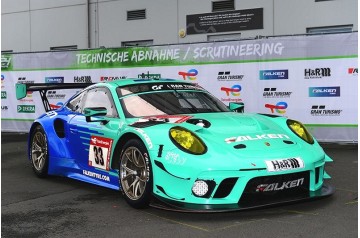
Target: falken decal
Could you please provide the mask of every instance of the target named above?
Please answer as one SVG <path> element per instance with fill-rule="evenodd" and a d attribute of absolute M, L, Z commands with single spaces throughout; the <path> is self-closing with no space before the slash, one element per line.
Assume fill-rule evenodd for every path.
<path fill-rule="evenodd" d="M 91 136 L 90 142 L 89 153 L 89 159 L 88 163 L 90 167 L 93 167 L 109 171 L 110 169 L 110 157 L 113 140 L 109 138 L 107 138 L 96 136 Z"/>
<path fill-rule="evenodd" d="M 268 192 L 279 191 L 294 188 L 301 186 L 304 182 L 304 178 L 300 178 L 295 180 L 287 181 L 280 183 L 262 184 L 261 184 L 257 186 L 255 191 L 258 192 Z"/>
<path fill-rule="evenodd" d="M 303 160 L 299 157 L 295 157 L 297 158 L 291 158 L 272 160 L 267 160 L 265 161 L 267 168 L 268 172 L 272 172 L 281 171 L 298 169 L 306 167 L 305 166 Z"/>
<path fill-rule="evenodd" d="M 263 134 L 261 135 L 245 135 L 234 137 L 226 138 L 225 141 L 227 143 L 240 142 L 247 141 L 260 140 L 267 139 L 265 140 L 272 139 L 290 139 L 290 137 L 285 134 Z"/>
<path fill-rule="evenodd" d="M 149 148 L 150 149 L 152 149 L 153 148 L 153 144 L 150 138 L 145 132 L 145 131 L 139 128 L 135 128 L 136 132 L 137 131 L 142 135 L 146 142 Z"/>

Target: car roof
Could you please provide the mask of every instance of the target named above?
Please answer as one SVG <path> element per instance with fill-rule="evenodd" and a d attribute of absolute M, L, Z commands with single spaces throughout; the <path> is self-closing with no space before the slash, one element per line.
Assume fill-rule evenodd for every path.
<path fill-rule="evenodd" d="M 192 84 L 191 82 L 187 82 L 183 80 L 179 80 L 166 78 L 154 79 L 129 78 L 127 79 L 121 79 L 107 82 L 105 83 L 109 84 L 114 87 L 124 86 L 129 85 L 138 84 L 157 83 L 177 83 L 188 84 Z"/>

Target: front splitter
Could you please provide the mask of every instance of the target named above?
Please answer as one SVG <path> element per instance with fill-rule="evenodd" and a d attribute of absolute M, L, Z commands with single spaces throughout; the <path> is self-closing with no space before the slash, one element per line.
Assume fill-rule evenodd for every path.
<path fill-rule="evenodd" d="M 191 213 L 211 213 L 228 212 L 241 211 L 271 207 L 282 205 L 291 204 L 307 201 L 321 199 L 332 195 L 335 191 L 335 187 L 327 184 L 323 184 L 322 188 L 316 191 L 310 191 L 308 195 L 295 198 L 284 198 L 277 200 L 269 202 L 263 202 L 252 201 L 251 203 L 222 204 L 200 204 L 184 203 L 175 201 L 161 197 L 155 196 L 155 198 L 150 204 L 151 207 L 164 210 L 180 212 Z"/>

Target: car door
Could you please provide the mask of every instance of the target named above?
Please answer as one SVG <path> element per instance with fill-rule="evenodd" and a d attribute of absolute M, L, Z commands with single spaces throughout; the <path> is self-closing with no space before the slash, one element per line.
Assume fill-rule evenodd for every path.
<path fill-rule="evenodd" d="M 68 123 L 69 133 L 68 143 L 73 153 L 74 161 L 80 170 L 84 170 L 80 173 L 91 174 L 88 172 L 101 170 L 104 172 L 110 172 L 110 160 L 121 124 L 111 93 L 106 87 L 97 87 L 85 91 L 76 109 L 78 113 L 75 113 Z M 106 108 L 107 112 L 106 116 L 98 117 L 92 117 L 90 122 L 88 121 L 84 114 L 84 108 Z"/>

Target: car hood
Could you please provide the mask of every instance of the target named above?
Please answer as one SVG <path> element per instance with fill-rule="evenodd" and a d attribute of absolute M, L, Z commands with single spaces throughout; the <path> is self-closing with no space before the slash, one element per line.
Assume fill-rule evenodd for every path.
<path fill-rule="evenodd" d="M 213 113 L 209 114 L 199 114 L 195 115 L 180 126 L 191 123 L 197 127 L 187 127 L 203 138 L 206 144 L 213 144 L 227 148 L 232 148 L 237 150 L 244 149 L 255 151 L 264 150 L 271 148 L 271 150 L 288 148 L 296 146 L 301 139 L 294 134 L 286 125 L 286 118 L 280 117 L 271 117 L 258 114 L 221 113 Z"/>
<path fill-rule="evenodd" d="M 220 150 L 228 148 L 233 151 L 234 149 L 238 151 L 245 149 L 249 152 L 254 151 L 263 151 L 270 148 L 272 152 L 277 149 L 293 148 L 303 141 L 292 132 L 288 127 L 286 123 L 287 118 L 281 117 L 268 116 L 259 114 L 244 114 L 229 112 L 227 113 L 208 113 L 184 115 L 166 116 L 159 116 L 151 119 L 147 118 L 141 119 L 144 121 L 134 123 L 133 126 L 142 128 L 149 133 L 152 139 L 164 139 L 158 136 L 165 130 L 169 130 L 172 127 L 178 126 L 183 127 L 197 134 L 204 142 L 209 149 L 217 148 Z M 167 123 L 161 121 L 166 119 Z"/>

